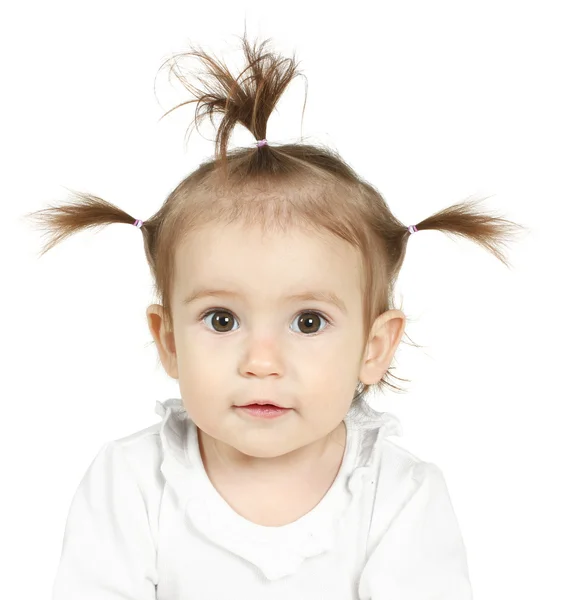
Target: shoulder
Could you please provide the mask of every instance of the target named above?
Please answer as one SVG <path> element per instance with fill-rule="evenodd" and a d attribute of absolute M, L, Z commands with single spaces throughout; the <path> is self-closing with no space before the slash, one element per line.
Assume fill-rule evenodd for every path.
<path fill-rule="evenodd" d="M 112 444 L 120 447 L 125 454 L 134 455 L 141 453 L 152 452 L 161 448 L 160 432 L 162 423 L 157 422 L 141 430 L 132 433 L 126 436 L 108 442 L 108 444 Z"/>
<path fill-rule="evenodd" d="M 114 470 L 126 471 L 123 475 L 134 480 L 142 494 L 147 497 L 156 492 L 158 495 L 164 486 L 164 481 L 160 469 L 163 458 L 163 450 L 160 435 L 161 423 L 156 423 L 150 426 L 121 438 L 106 442 L 100 450 L 100 454 L 104 454 Z"/>
<path fill-rule="evenodd" d="M 422 459 L 390 439 L 386 438 L 383 442 L 382 447 L 381 471 L 390 474 L 394 474 L 397 478 L 406 479 L 412 479 L 419 482 L 426 476 L 428 469 L 434 467 L 435 465 Z"/>
<path fill-rule="evenodd" d="M 386 438 L 383 443 L 380 463 L 377 467 L 378 471 L 378 487 L 381 497 L 398 500 L 402 498 L 406 500 L 418 491 L 433 493 L 444 491 L 445 485 L 443 474 L 439 467 L 434 463 L 426 461 L 394 442 Z"/>

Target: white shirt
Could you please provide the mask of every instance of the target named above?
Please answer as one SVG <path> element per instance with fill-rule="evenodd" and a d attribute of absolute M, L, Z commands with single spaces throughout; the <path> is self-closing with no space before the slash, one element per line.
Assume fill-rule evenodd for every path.
<path fill-rule="evenodd" d="M 163 421 L 128 436 L 104 444 L 85 473 L 72 500 L 66 524 L 60 561 L 53 588 L 52 600 L 444 600 L 472 600 L 466 551 L 441 470 L 434 463 L 424 462 L 388 439 L 392 435 L 403 435 L 397 416 L 376 412 L 365 404 L 350 410 L 345 419 L 347 430 L 346 447 L 339 473 L 326 495 L 311 511 L 294 522 L 275 528 L 252 523 L 236 513 L 211 484 L 204 468 L 199 450 L 196 426 L 183 407 L 181 399 L 172 398 L 155 406 Z"/>

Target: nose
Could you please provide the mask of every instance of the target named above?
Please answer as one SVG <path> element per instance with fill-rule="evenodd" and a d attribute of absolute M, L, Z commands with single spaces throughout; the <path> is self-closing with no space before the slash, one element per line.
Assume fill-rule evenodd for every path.
<path fill-rule="evenodd" d="M 282 372 L 282 362 L 280 354 L 280 345 L 271 341 L 255 342 L 250 345 L 248 351 L 241 364 L 241 371 L 248 376 L 264 377 L 275 376 L 280 376 Z"/>

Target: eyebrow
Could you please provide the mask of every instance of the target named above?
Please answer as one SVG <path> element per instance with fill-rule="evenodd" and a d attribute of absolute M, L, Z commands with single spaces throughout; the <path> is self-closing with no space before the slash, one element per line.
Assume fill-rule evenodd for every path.
<path fill-rule="evenodd" d="M 319 301 L 332 304 L 338 308 L 347 315 L 347 311 L 344 301 L 331 291 L 306 291 L 285 297 L 286 301 Z M 223 296 L 241 298 L 241 294 L 235 291 L 219 289 L 204 288 L 196 290 L 183 300 L 183 306 L 202 298 L 211 296 L 218 297 Z"/>

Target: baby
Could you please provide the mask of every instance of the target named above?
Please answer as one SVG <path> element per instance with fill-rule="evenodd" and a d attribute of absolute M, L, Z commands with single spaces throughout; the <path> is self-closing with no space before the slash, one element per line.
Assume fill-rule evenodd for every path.
<path fill-rule="evenodd" d="M 182 81 L 198 101 L 195 119 L 221 114 L 215 156 L 181 181 L 154 215 L 144 222 L 92 194 L 77 193 L 73 202 L 39 211 L 38 218 L 54 235 L 43 254 L 65 237 L 85 228 L 121 222 L 138 226 L 160 302 L 147 308 L 148 324 L 165 371 L 179 383 L 180 397 L 156 403 L 161 422 L 103 445 L 79 484 L 69 512 L 52 600 L 283 600 L 470 600 L 472 596 L 465 548 L 441 469 L 423 461 L 388 439 L 402 433 L 397 417 L 372 410 L 366 400 L 370 390 L 401 389 L 392 383 L 391 363 L 405 330 L 406 316 L 392 305 L 394 288 L 411 234 L 433 230 L 464 236 L 484 247 L 508 265 L 498 246 L 521 226 L 478 210 L 475 201 L 453 205 L 408 228 L 395 217 L 381 194 L 330 149 L 309 144 L 276 144 L 266 138 L 268 119 L 290 81 L 298 74 L 296 62 L 242 38 L 246 66 L 238 76 L 200 49 L 187 54 L 201 59 L 210 80 L 202 91 Z M 248 129 L 258 142 L 251 147 L 228 151 L 229 138 L 238 123 Z"/>

